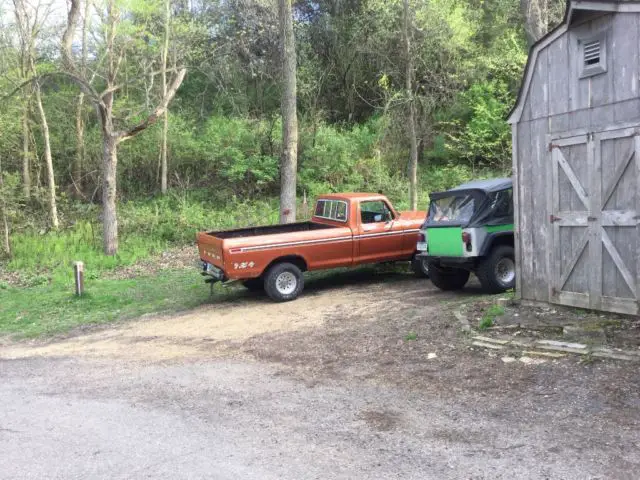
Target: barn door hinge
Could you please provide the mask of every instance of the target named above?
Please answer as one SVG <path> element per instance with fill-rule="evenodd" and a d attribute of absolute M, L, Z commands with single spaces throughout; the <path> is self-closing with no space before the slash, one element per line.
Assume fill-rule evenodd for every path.
<path fill-rule="evenodd" d="M 555 143 L 550 142 L 548 146 L 549 153 L 550 152 L 554 149 L 552 148 L 559 148 L 559 145 L 557 144 L 553 144 Z"/>
<path fill-rule="evenodd" d="M 552 287 L 551 289 L 551 293 L 554 297 L 558 295 L 558 291 L 556 287 Z"/>
<path fill-rule="evenodd" d="M 549 218 L 550 223 L 554 223 L 558 221 L 563 220 L 561 218 L 556 216 L 552 214 L 551 214 Z"/>

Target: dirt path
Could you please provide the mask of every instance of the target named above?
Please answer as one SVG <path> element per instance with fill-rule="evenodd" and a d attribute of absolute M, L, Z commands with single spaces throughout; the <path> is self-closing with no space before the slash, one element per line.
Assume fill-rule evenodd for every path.
<path fill-rule="evenodd" d="M 224 303 L 172 317 L 152 317 L 46 344 L 18 344 L 0 348 L 0 448 L 10 467 L 0 471 L 0 478 L 246 478 L 250 479 L 349 478 L 483 479 L 544 478 L 552 479 L 633 478 L 640 469 L 640 379 L 636 365 L 607 361 L 584 363 L 570 357 L 534 365 L 501 362 L 500 356 L 473 348 L 451 312 L 456 303 L 479 292 L 473 285 L 463 293 L 444 293 L 408 275 L 358 272 L 311 281 L 305 295 L 295 302 L 277 305 L 263 298 L 243 293 Z"/>

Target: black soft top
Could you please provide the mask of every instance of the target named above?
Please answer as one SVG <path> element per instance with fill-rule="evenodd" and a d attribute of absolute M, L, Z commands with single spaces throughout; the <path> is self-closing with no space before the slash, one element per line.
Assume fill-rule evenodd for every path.
<path fill-rule="evenodd" d="M 513 223 L 513 209 L 512 196 L 506 197 L 508 190 L 512 189 L 512 178 L 499 178 L 495 179 L 478 180 L 466 183 L 446 191 L 431 193 L 430 197 L 432 202 L 424 227 L 436 227 L 459 226 L 467 228 L 491 225 L 499 225 Z M 473 214 L 466 220 L 438 220 L 432 217 L 433 201 L 446 198 L 463 196 L 472 197 L 474 202 Z M 500 196 L 497 192 L 505 192 L 505 195 Z"/>

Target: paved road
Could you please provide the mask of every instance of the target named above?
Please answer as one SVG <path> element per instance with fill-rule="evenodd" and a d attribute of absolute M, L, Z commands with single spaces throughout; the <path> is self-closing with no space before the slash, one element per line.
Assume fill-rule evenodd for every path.
<path fill-rule="evenodd" d="M 274 305 L 262 298 L 240 297 L 227 305 L 204 308 L 180 317 L 149 319 L 46 345 L 13 345 L 0 349 L 0 478 L 5 479 L 130 479 L 146 478 L 195 479 L 393 479 L 637 478 L 640 471 L 640 404 L 637 372 L 617 363 L 580 364 L 571 359 L 534 366 L 510 365 L 470 349 L 452 321 L 445 304 L 452 299 L 437 292 L 428 283 L 395 277 L 318 289 L 286 307 Z M 408 342 L 403 338 L 409 329 L 418 332 L 418 341 Z M 250 313 L 261 312 L 267 326 L 256 322 Z M 427 361 L 427 351 L 439 356 Z"/>

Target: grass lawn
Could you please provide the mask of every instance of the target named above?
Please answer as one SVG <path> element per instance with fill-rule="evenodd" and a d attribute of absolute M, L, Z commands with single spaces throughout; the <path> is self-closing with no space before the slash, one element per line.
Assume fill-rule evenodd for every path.
<path fill-rule="evenodd" d="M 225 295 L 225 291 L 218 288 L 214 289 L 214 297 L 210 296 L 209 286 L 204 283 L 202 277 L 193 268 L 162 271 L 161 275 L 143 276 L 132 279 L 106 280 L 107 279 L 91 280 L 86 281 L 86 294 L 79 299 L 73 295 L 73 286 L 56 284 L 29 288 L 18 288 L 8 287 L 0 288 L 0 335 L 10 335 L 16 338 L 49 335 L 66 332 L 81 325 L 98 324 L 136 317 L 147 313 L 180 311 L 214 301 Z"/>

